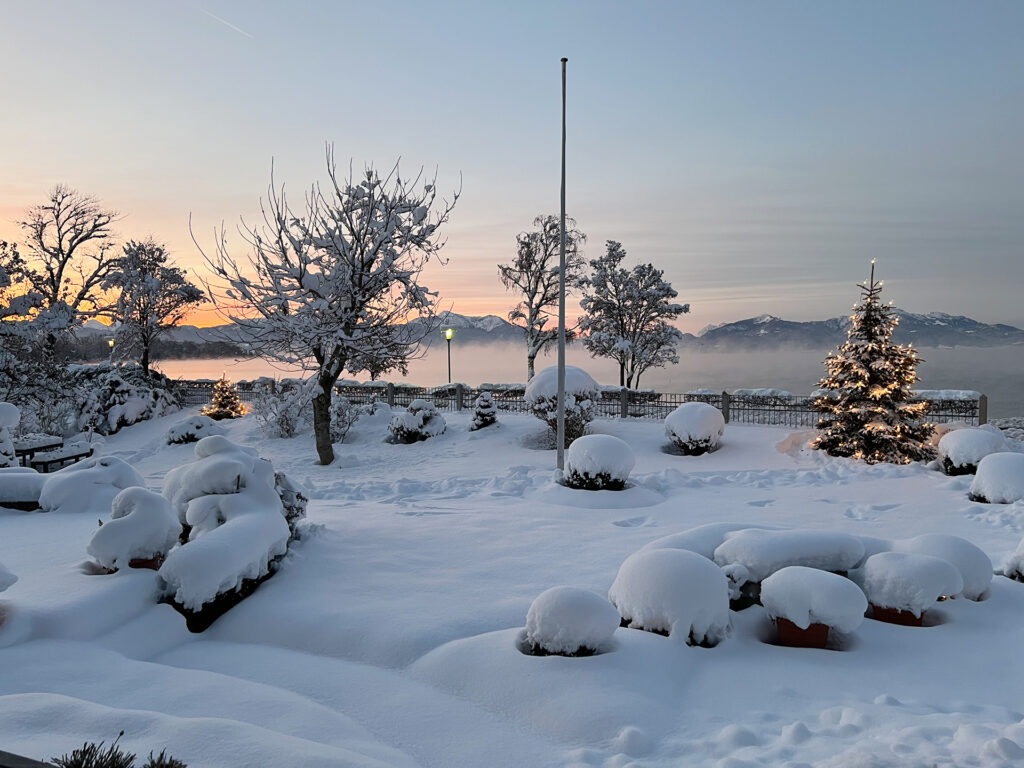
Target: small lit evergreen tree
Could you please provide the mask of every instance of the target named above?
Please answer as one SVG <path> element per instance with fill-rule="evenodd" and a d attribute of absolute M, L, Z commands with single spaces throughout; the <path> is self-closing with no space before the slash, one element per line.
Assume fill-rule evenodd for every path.
<path fill-rule="evenodd" d="M 894 344 L 890 338 L 899 321 L 893 309 L 879 302 L 883 282 L 874 280 L 874 260 L 868 283 L 858 285 L 862 290 L 861 301 L 854 306 L 846 341 L 827 357 L 825 364 L 828 373 L 819 381 L 819 386 L 827 391 L 815 399 L 814 405 L 822 414 L 817 426 L 820 433 L 812 445 L 834 456 L 852 457 L 871 463 L 885 462 L 902 464 L 934 458 L 934 450 L 925 443 L 934 431 L 934 425 L 923 420 L 928 407 L 927 401 L 916 398 L 910 388 L 919 380 L 914 369 L 922 361 L 912 347 Z"/>
<path fill-rule="evenodd" d="M 245 414 L 245 408 L 241 400 L 237 387 L 223 375 L 215 384 L 211 399 L 211 405 L 203 408 L 201 413 L 216 420 L 239 418 Z"/>

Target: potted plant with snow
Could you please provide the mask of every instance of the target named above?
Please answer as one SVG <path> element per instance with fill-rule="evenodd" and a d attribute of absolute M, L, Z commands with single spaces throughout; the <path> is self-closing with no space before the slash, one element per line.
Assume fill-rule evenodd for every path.
<path fill-rule="evenodd" d="M 668 415 L 665 420 L 666 433 L 678 450 L 685 455 L 699 455 L 717 450 L 720 446 L 725 426 L 723 413 L 708 403 L 693 401 L 682 404 Z"/>
<path fill-rule="evenodd" d="M 589 590 L 566 586 L 558 586 L 547 590 L 537 597 L 530 606 L 527 616 L 526 627 L 519 639 L 519 648 L 524 654 L 537 656 L 556 655 L 574 657 L 591 656 L 608 649 L 611 644 L 612 637 L 620 622 L 619 614 L 608 600 Z"/>
<path fill-rule="evenodd" d="M 159 569 L 167 552 L 178 542 L 182 527 L 169 502 L 162 496 L 141 487 L 130 487 L 121 491 L 113 500 L 111 507 L 111 520 L 101 526 L 94 534 L 87 547 L 87 552 L 109 573 L 124 567 Z"/>
<path fill-rule="evenodd" d="M 895 541 L 892 547 L 893 551 L 914 553 L 937 557 L 953 565 L 959 572 L 963 581 L 963 588 L 960 594 L 965 598 L 974 601 L 981 600 L 988 591 L 994 572 L 992 562 L 984 551 L 965 539 L 947 534 L 929 533 L 909 539 Z"/>
<path fill-rule="evenodd" d="M 614 436 L 601 434 L 582 436 L 573 441 L 566 452 L 564 482 L 570 488 L 589 490 L 622 490 L 635 463 L 634 453 L 626 442 Z"/>
<path fill-rule="evenodd" d="M 941 468 L 944 473 L 952 476 L 956 475 L 975 474 L 979 463 L 983 458 L 991 454 L 1006 450 L 1006 439 L 998 429 L 968 428 L 952 430 L 943 434 L 938 443 L 938 452 Z"/>
<path fill-rule="evenodd" d="M 832 629 L 845 634 L 852 632 L 860 626 L 867 608 L 867 600 L 861 589 L 849 579 L 827 571 L 801 566 L 792 566 L 779 569 L 761 583 L 761 601 L 770 617 L 775 622 L 779 643 L 794 647 L 825 648 Z"/>
<path fill-rule="evenodd" d="M 852 575 L 864 591 L 870 604 L 873 618 L 880 621 L 908 626 L 923 626 L 924 613 L 941 598 L 960 594 L 963 589 L 963 580 L 958 570 L 951 563 L 936 557 L 916 553 L 896 552 L 882 552 L 867 558 L 862 567 Z"/>

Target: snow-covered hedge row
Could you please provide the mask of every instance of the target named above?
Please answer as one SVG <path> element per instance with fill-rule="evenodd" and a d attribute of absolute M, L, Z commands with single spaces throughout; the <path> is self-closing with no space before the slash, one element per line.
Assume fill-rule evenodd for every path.
<path fill-rule="evenodd" d="M 666 434 L 684 455 L 698 455 L 716 450 L 720 447 L 725 425 L 724 417 L 721 411 L 709 404 L 692 400 L 681 405 L 669 414 L 665 420 Z"/>
<path fill-rule="evenodd" d="M 433 403 L 426 400 L 418 399 L 412 401 L 406 411 L 393 415 L 388 426 L 391 442 L 409 444 L 428 439 L 444 433 L 446 429 L 446 422 Z"/>
<path fill-rule="evenodd" d="M 622 490 L 635 463 L 635 456 L 629 445 L 625 441 L 610 435 L 597 434 L 582 436 L 573 441 L 565 454 L 565 484 L 572 488 L 591 490 Z"/>
<path fill-rule="evenodd" d="M 574 366 L 565 366 L 565 438 L 566 446 L 585 433 L 588 425 L 593 418 L 595 403 L 598 397 L 600 388 L 596 381 L 582 369 Z M 557 407 L 558 373 L 557 365 L 542 370 L 531 379 L 524 393 L 524 401 L 531 413 L 546 423 L 553 432 L 557 429 Z"/>
<path fill-rule="evenodd" d="M 68 367 L 69 390 L 66 396 L 74 408 L 69 427 L 73 432 L 91 428 L 101 434 L 113 434 L 123 427 L 178 410 L 181 406 L 180 394 L 172 381 L 159 372 L 151 371 L 148 379 L 139 365 L 127 364 L 115 367 L 108 364 L 94 365 L 74 365 Z"/>

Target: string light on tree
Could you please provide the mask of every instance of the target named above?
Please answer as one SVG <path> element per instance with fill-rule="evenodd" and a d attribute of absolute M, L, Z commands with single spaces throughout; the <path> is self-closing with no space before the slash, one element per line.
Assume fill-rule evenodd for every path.
<path fill-rule="evenodd" d="M 236 386 L 223 374 L 214 386 L 210 405 L 202 409 L 203 414 L 215 420 L 239 418 L 244 415 L 246 411 Z"/>

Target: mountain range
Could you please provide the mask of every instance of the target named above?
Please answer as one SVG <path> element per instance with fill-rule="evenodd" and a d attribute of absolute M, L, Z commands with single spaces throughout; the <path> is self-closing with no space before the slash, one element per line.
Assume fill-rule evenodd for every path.
<path fill-rule="evenodd" d="M 845 339 L 850 320 L 846 317 L 817 321 L 788 321 L 772 315 L 762 316 L 706 327 L 697 334 L 683 333 L 679 349 L 715 351 L 744 351 L 785 347 L 794 348 L 825 349 L 834 347 Z M 917 314 L 896 309 L 900 321 L 894 334 L 894 340 L 901 343 L 912 343 L 918 347 L 951 347 L 956 346 L 989 347 L 1024 344 L 1024 330 L 1006 324 L 985 324 L 967 317 L 942 313 Z M 496 315 L 469 316 L 441 312 L 441 328 L 454 328 L 457 343 L 482 343 L 521 342 L 524 335 L 521 328 Z M 166 333 L 167 340 L 195 344 L 223 341 L 239 344 L 244 343 L 245 332 L 232 325 L 201 328 L 185 325 Z M 107 327 L 92 320 L 78 332 L 84 335 L 110 333 Z M 437 338 L 439 344 L 444 338 L 439 331 Z"/>

